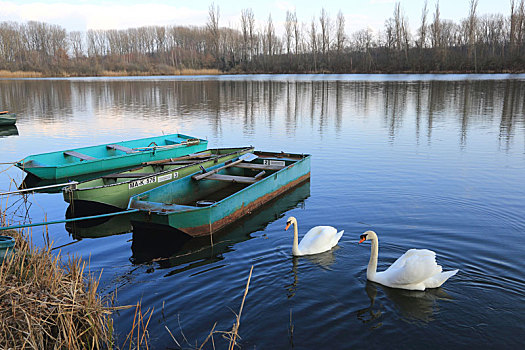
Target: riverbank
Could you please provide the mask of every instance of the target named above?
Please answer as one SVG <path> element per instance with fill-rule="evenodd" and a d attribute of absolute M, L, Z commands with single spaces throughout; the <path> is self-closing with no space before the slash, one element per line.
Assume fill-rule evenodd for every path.
<path fill-rule="evenodd" d="M 120 71 L 113 71 L 105 70 L 91 74 L 69 73 L 65 72 L 55 73 L 46 73 L 34 71 L 16 71 L 0 70 L 0 78 L 14 79 L 19 78 L 48 78 L 57 77 L 61 78 L 91 76 L 109 77 L 132 76 L 153 76 L 157 75 L 161 76 L 166 75 L 182 76 L 195 75 L 216 75 L 225 74 L 216 69 L 171 69 L 169 70 L 163 70 L 162 72 L 156 71 L 141 72 L 135 71 L 128 71 L 124 70 Z"/>

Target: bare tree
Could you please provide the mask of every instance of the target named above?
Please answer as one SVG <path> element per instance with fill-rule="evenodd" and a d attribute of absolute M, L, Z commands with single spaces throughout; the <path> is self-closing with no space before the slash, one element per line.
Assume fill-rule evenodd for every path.
<path fill-rule="evenodd" d="M 284 36 L 285 34 L 285 39 L 287 55 L 290 56 L 291 52 L 292 43 L 293 37 L 293 23 L 294 19 L 293 14 L 289 11 L 287 11 L 286 14 L 285 27 L 285 31 Z"/>
<path fill-rule="evenodd" d="M 267 51 L 266 53 L 271 57 L 274 53 L 276 41 L 275 30 L 272 19 L 271 14 L 270 14 L 268 18 L 265 34 L 267 46 Z"/>
<path fill-rule="evenodd" d="M 477 58 L 475 46 L 477 26 L 477 19 L 476 12 L 478 0 L 470 0 L 469 12 L 468 21 L 468 59 L 470 60 L 472 57 L 472 52 L 474 52 L 474 63 L 475 71 L 477 71 Z"/>
<path fill-rule="evenodd" d="M 206 24 L 206 28 L 209 34 L 209 39 L 210 51 L 214 57 L 218 61 L 219 59 L 220 46 L 220 42 L 219 17 L 220 17 L 219 10 L 219 6 L 215 7 L 214 2 L 209 6 L 208 15 L 208 21 Z"/>
<path fill-rule="evenodd" d="M 321 10 L 321 14 L 319 18 L 320 25 L 321 43 L 321 51 L 324 57 L 330 48 L 330 21 L 329 17 L 324 8 Z"/>
<path fill-rule="evenodd" d="M 427 31 L 427 17 L 428 13 L 427 6 L 427 0 L 425 0 L 423 9 L 422 10 L 421 20 L 421 24 L 418 30 L 418 47 L 422 49 L 426 47 Z"/>
<path fill-rule="evenodd" d="M 346 36 L 345 33 L 345 19 L 343 14 L 340 10 L 337 15 L 336 22 L 336 47 L 337 53 L 339 56 L 342 52 L 344 48 Z"/>

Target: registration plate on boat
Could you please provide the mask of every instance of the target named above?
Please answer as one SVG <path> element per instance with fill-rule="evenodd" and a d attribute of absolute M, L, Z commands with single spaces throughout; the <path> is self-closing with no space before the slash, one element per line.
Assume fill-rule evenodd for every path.
<path fill-rule="evenodd" d="M 271 160 L 264 160 L 263 163 L 264 165 L 281 166 L 285 167 L 285 161 Z"/>
<path fill-rule="evenodd" d="M 155 183 L 157 180 L 155 176 L 154 176 L 152 177 L 151 177 L 134 181 L 130 182 L 129 185 L 129 189 L 133 189 L 137 187 L 143 186 L 148 184 Z"/>
<path fill-rule="evenodd" d="M 158 176 L 157 182 L 163 182 L 174 179 L 178 178 L 178 172 L 174 172 L 176 173 L 165 174 L 167 175 Z"/>

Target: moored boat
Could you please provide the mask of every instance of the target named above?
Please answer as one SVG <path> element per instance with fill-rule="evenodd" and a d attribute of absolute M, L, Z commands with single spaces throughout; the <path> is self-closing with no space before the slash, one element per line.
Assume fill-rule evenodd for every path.
<path fill-rule="evenodd" d="M 10 113 L 7 111 L 0 111 L 0 126 L 8 126 L 16 124 L 16 114 L 14 113 Z"/>
<path fill-rule="evenodd" d="M 95 176 L 126 169 L 148 162 L 181 156 L 201 151 L 207 149 L 207 141 L 180 134 L 171 134 L 160 136 L 119 142 L 40 154 L 28 156 L 16 164 L 18 168 L 41 179 L 48 180 L 66 179 L 73 180 L 89 174 Z"/>
<path fill-rule="evenodd" d="M 144 192 L 200 171 L 203 168 L 209 168 L 216 164 L 222 163 L 253 151 L 253 147 L 241 147 L 237 148 L 226 148 L 210 149 L 185 156 L 159 161 L 150 162 L 131 170 L 110 174 L 91 180 L 73 184 L 62 189 L 65 202 L 71 203 L 74 210 L 81 211 L 88 206 L 92 209 L 110 209 L 115 208 L 126 209 L 129 202 L 130 197 Z"/>
<path fill-rule="evenodd" d="M 132 197 L 127 209 L 137 209 L 141 211 L 133 215 L 132 221 L 133 225 L 151 224 L 174 228 L 191 236 L 201 236 L 213 234 L 228 225 L 267 202 L 306 180 L 310 179 L 310 155 L 264 152 L 257 151 L 253 153 L 255 159 L 239 157 L 232 161 L 219 164 L 207 169 L 207 173 L 198 173 L 156 188 Z"/>

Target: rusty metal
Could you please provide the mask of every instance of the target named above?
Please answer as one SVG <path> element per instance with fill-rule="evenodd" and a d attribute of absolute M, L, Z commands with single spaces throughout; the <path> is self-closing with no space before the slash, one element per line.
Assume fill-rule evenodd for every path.
<path fill-rule="evenodd" d="M 228 216 L 209 224 L 202 225 L 194 227 L 178 228 L 181 231 L 193 237 L 198 237 L 212 234 L 222 229 L 228 225 L 236 221 L 240 218 L 248 214 L 269 201 L 302 183 L 306 181 L 310 178 L 310 171 L 308 173 L 268 194 L 261 197 L 247 205 L 244 205 L 236 211 Z"/>

